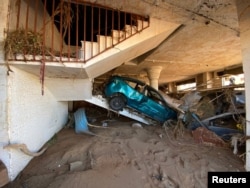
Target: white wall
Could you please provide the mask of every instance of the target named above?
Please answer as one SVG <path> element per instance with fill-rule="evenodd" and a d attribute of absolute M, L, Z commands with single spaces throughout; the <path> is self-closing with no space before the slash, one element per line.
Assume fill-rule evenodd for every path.
<path fill-rule="evenodd" d="M 87 99 L 91 99 L 92 95 L 92 88 L 93 84 L 91 79 L 76 79 L 72 78 L 68 79 L 60 78 L 46 78 L 45 80 L 45 84 L 47 88 L 51 91 L 55 98 L 59 101 L 74 101 Z"/>
<path fill-rule="evenodd" d="M 7 109 L 7 121 L 1 125 L 0 129 L 5 131 L 0 137 L 1 149 L 1 159 L 5 164 L 8 169 L 9 176 L 12 181 L 28 163 L 32 158 L 15 149 L 7 150 L 3 150 L 1 146 L 8 145 L 7 138 L 8 136 L 10 144 L 26 144 L 30 151 L 36 152 L 57 132 L 64 126 L 67 121 L 68 115 L 68 102 L 58 102 L 46 87 L 44 89 L 44 95 L 41 95 L 41 86 L 39 78 L 33 75 L 15 68 L 11 67 L 13 71 L 8 77 L 2 74 L 0 78 L 5 81 L 2 85 L 5 92 L 0 92 L 1 99 L 5 97 L 5 100 L 1 101 L 3 108 Z M 7 88 L 7 95 L 4 87 Z M 6 86 L 6 77 L 7 77 L 7 87 Z M 6 135 L 7 129 L 8 131 L 8 135 Z M 0 120 L 3 119 L 0 115 Z"/>
<path fill-rule="evenodd" d="M 0 27 L 0 160 L 4 163 L 7 168 L 10 180 L 13 181 L 16 177 L 26 166 L 32 158 L 15 149 L 8 150 L 3 148 L 5 146 L 9 144 L 26 144 L 29 150 L 33 152 L 40 150 L 45 143 L 66 124 L 68 117 L 68 101 L 61 102 L 45 85 L 44 91 L 44 95 L 41 94 L 42 88 L 39 77 L 11 66 L 12 72 L 11 71 L 8 77 L 7 70 L 3 47 L 4 45 L 5 32 L 7 27 L 8 10 L 9 0 L 5 0 L 0 2 L 0 14 L 1 18 Z M 91 82 L 82 81 L 77 81 L 66 79 L 49 79 L 51 84 L 51 80 L 56 81 L 57 84 L 61 84 L 61 88 L 65 89 L 64 84 L 65 82 L 71 84 L 73 81 L 75 87 L 81 85 L 82 88 L 91 90 Z M 12 9 L 10 9 L 11 13 L 9 23 L 14 25 L 9 27 L 15 26 L 14 22 L 16 13 L 15 0 L 11 0 Z M 74 92 L 80 95 L 80 92 Z"/>
<path fill-rule="evenodd" d="M 0 15 L 1 19 L 0 26 L 0 160 L 5 164 L 9 163 L 8 162 L 8 153 L 4 151 L 2 146 L 8 143 L 9 138 L 8 135 L 8 131 L 7 112 L 7 102 L 8 104 L 7 95 L 7 75 L 6 77 L 7 70 L 5 65 L 4 54 L 4 49 L 3 51 L 4 45 L 4 31 L 6 27 L 7 19 L 8 5 L 9 1 L 7 0 L 6 1 L 2 1 L 0 4 Z"/>
<path fill-rule="evenodd" d="M 9 157 L 8 153 L 3 150 L 3 146 L 7 144 L 9 140 L 8 134 L 8 130 L 7 111 L 7 105 L 8 101 L 7 96 L 7 78 L 6 74 L 7 70 L 6 67 L 0 64 L 0 159 L 4 164 L 8 164 L 9 160 L 8 161 Z"/>

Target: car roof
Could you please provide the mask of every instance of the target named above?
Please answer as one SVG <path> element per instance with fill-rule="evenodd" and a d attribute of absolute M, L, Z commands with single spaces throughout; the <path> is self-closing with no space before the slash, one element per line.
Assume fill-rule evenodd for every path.
<path fill-rule="evenodd" d="M 133 78 L 127 77 L 116 75 L 115 75 L 111 77 L 111 79 L 115 78 L 122 79 L 123 80 L 132 82 L 137 83 L 141 85 L 148 85 L 146 83 L 140 80 Z"/>
<path fill-rule="evenodd" d="M 161 95 L 158 91 L 159 90 L 157 90 L 151 86 L 140 80 L 134 78 L 121 76 L 117 75 L 113 75 L 115 76 L 112 76 L 112 78 L 116 78 L 121 79 L 125 81 L 130 81 L 131 82 L 138 83 L 138 84 L 143 86 L 147 86 L 148 89 L 149 87 L 149 89 L 154 91 L 160 94 Z"/>

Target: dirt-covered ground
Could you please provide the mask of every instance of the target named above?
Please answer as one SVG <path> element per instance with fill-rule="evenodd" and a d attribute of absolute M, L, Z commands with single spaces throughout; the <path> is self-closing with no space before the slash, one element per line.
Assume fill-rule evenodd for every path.
<path fill-rule="evenodd" d="M 116 188 L 178 188 L 203 188 L 207 187 L 207 172 L 212 171 L 245 171 L 244 166 L 244 161 L 232 152 L 232 148 L 226 146 L 222 147 L 199 143 L 195 140 L 191 132 L 187 130 L 185 130 L 175 138 L 173 128 L 169 127 L 142 125 L 142 127 L 132 126 L 135 121 L 122 117 L 115 117 L 106 124 L 100 121 L 105 119 L 106 114 L 98 113 L 92 113 L 91 119 L 91 123 L 100 127 L 89 127 L 89 130 L 95 134 L 95 136 L 84 134 L 76 134 L 74 128 L 64 128 L 50 140 L 48 149 L 40 156 L 34 158 L 16 179 L 5 188 L 13 187 L 32 188 Z M 104 128 L 102 125 L 108 125 Z M 104 116 L 100 119 L 100 115 Z"/>

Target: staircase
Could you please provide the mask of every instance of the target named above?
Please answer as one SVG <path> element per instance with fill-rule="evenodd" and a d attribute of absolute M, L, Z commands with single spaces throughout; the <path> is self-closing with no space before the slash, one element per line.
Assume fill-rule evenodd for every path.
<path fill-rule="evenodd" d="M 25 55 L 21 54 L 16 56 L 15 59 L 9 59 L 9 64 L 36 75 L 40 76 L 41 61 L 44 57 L 45 69 L 45 77 L 54 78 L 52 77 L 61 78 L 65 78 L 84 79 L 88 78 L 93 79 L 119 66 L 155 48 L 171 34 L 179 25 L 151 18 L 149 27 L 140 32 L 133 34 L 133 29 L 131 34 L 127 32 L 120 31 L 120 36 L 117 31 L 113 31 L 112 36 L 97 36 L 98 42 L 81 41 L 82 46 L 77 50 L 77 58 L 65 56 L 48 56 L 41 56 Z M 126 40 L 123 40 L 126 35 Z M 120 42 L 117 41 L 119 37 Z"/>
<path fill-rule="evenodd" d="M 42 49 L 38 48 L 38 55 L 33 51 L 30 53 L 26 52 L 28 48 L 17 53 L 13 54 L 8 57 L 8 64 L 15 67 L 40 77 L 43 84 L 51 90 L 58 100 L 82 100 L 91 96 L 91 93 L 85 95 L 81 93 L 73 94 L 65 92 L 66 89 L 64 85 L 66 82 L 71 91 L 77 88 L 85 89 L 85 82 L 87 86 L 86 92 L 91 92 L 91 81 L 95 78 L 155 48 L 171 34 L 180 25 L 152 18 L 145 18 L 141 16 L 107 9 L 102 9 L 93 5 L 85 5 L 73 3 L 81 1 L 58 1 L 52 0 L 48 4 L 46 0 L 39 0 L 29 1 L 30 5 L 24 0 L 19 1 L 17 15 L 17 23 L 13 23 L 16 27 L 16 32 L 24 25 L 36 31 L 43 31 L 41 37 Z M 72 9 L 74 13 L 73 21 L 75 24 L 63 29 L 64 19 L 63 15 L 57 15 L 52 11 L 58 9 L 55 7 Z M 32 15 L 29 11 L 35 8 L 43 7 L 43 12 L 40 16 L 38 10 L 33 10 L 37 15 Z M 70 17 L 72 11 L 66 11 L 66 17 Z M 92 13 L 88 17 L 85 13 L 87 9 Z M 57 6 L 47 7 L 52 5 L 57 2 L 61 2 Z M 32 32 L 25 30 L 25 37 Z M 83 12 L 82 22 L 79 23 L 75 20 L 80 20 Z M 87 26 L 91 28 L 87 32 Z M 30 21 L 31 18 L 38 19 Z M 94 15 L 99 15 L 95 18 L 94 19 Z M 105 18 L 102 21 L 101 17 Z M 20 17 L 24 18 L 19 20 Z"/>
<path fill-rule="evenodd" d="M 97 42 L 83 41 L 81 41 L 81 47 L 78 52 L 78 57 L 80 61 L 82 61 L 86 62 L 92 58 L 97 56 L 105 51 L 114 47 L 120 43 L 131 37 L 137 33 L 141 32 L 145 29 L 149 27 L 149 21 L 137 20 L 138 25 L 137 26 L 133 25 L 125 25 L 125 27 L 121 30 L 112 30 L 110 36 L 101 35 L 97 35 Z"/>

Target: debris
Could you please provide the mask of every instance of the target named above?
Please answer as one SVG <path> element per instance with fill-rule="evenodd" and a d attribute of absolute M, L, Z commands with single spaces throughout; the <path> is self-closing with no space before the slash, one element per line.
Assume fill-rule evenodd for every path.
<path fill-rule="evenodd" d="M 108 127 L 108 123 L 110 122 L 117 121 L 112 119 L 109 119 L 101 121 L 103 127 Z"/>
<path fill-rule="evenodd" d="M 26 144 L 11 144 L 3 147 L 5 148 L 3 149 L 16 149 L 22 151 L 24 154 L 34 157 L 42 155 L 47 149 L 47 147 L 44 148 L 40 151 L 36 153 L 32 152 L 27 148 Z"/>
<path fill-rule="evenodd" d="M 233 146 L 234 150 L 233 148 L 233 153 L 236 155 L 238 153 L 238 149 L 237 145 L 238 141 L 239 138 L 238 138 L 234 136 L 232 136 L 231 142 L 231 146 Z"/>
<path fill-rule="evenodd" d="M 108 123 L 106 122 L 102 122 L 102 126 L 105 127 L 109 126 L 108 125 Z"/>
<path fill-rule="evenodd" d="M 137 128 L 143 128 L 141 124 L 139 123 L 134 123 L 133 122 L 132 127 Z"/>
<path fill-rule="evenodd" d="M 89 117 L 87 118 L 90 123 L 93 123 L 97 121 L 97 119 L 95 118 Z"/>
<path fill-rule="evenodd" d="M 69 113 L 68 116 L 68 121 L 66 125 L 63 127 L 68 128 L 73 128 L 75 123 L 74 114 L 73 113 Z"/>
<path fill-rule="evenodd" d="M 92 153 L 91 151 L 88 151 L 88 155 L 90 162 L 90 168 L 92 169 L 96 163 Z"/>
<path fill-rule="evenodd" d="M 198 115 L 200 119 L 204 119 L 215 115 L 215 109 L 214 105 L 210 102 L 209 103 L 210 99 L 209 97 L 203 97 L 198 103 L 198 104 L 194 106 L 192 110 L 193 110 L 192 112 L 196 113 Z"/>
<path fill-rule="evenodd" d="M 90 135 L 95 135 L 95 134 L 89 131 L 88 127 L 88 123 L 86 117 L 84 108 L 80 108 L 74 113 L 75 123 L 75 132 L 79 134 L 80 133 L 84 133 Z"/>
<path fill-rule="evenodd" d="M 192 117 L 203 127 L 207 129 L 208 129 L 207 125 L 200 121 L 199 117 L 194 113 L 192 113 Z"/>
<path fill-rule="evenodd" d="M 3 164 L 1 160 L 0 161 L 0 187 L 2 187 L 8 183 L 10 181 L 8 176 L 8 172 L 6 166 Z"/>
<path fill-rule="evenodd" d="M 184 102 L 179 100 L 178 100 L 174 98 L 172 98 L 165 93 L 159 90 L 158 92 L 162 95 L 163 98 L 169 106 L 175 109 L 181 113 L 186 113 L 180 108 L 178 107 Z"/>
<path fill-rule="evenodd" d="M 182 120 L 185 124 L 186 128 L 191 129 L 195 139 L 201 142 L 218 146 L 218 145 L 222 146 L 231 141 L 234 148 L 234 153 L 237 153 L 237 147 L 238 139 L 233 135 L 243 134 L 245 131 L 245 118 L 241 115 L 245 113 L 244 108 L 240 108 L 236 105 L 235 92 L 237 91 L 230 90 L 226 90 L 218 91 L 209 91 L 209 93 L 202 93 L 192 92 L 185 94 L 182 98 L 184 104 L 180 106 L 185 112 L 185 114 L 180 114 L 178 119 Z M 227 124 L 224 123 L 227 122 Z"/>
<path fill-rule="evenodd" d="M 203 123 L 209 123 L 209 121 L 216 119 L 225 117 L 236 114 L 241 113 L 245 113 L 245 111 L 241 111 L 239 112 L 228 112 L 213 116 L 202 120 Z"/>
<path fill-rule="evenodd" d="M 180 104 L 180 108 L 184 111 L 185 111 L 185 112 L 189 110 L 190 111 L 192 111 L 192 107 L 198 104 L 198 103 L 202 97 L 198 91 L 191 91 L 193 92 L 186 93 L 181 99 L 181 101 L 183 101 L 181 106 Z"/>
<path fill-rule="evenodd" d="M 7 33 L 7 36 L 5 40 L 5 46 L 4 46 L 6 54 L 5 54 L 7 58 L 11 55 L 22 54 L 36 54 L 34 55 L 42 54 L 43 50 L 42 48 L 43 46 L 42 41 L 43 43 L 41 33 L 30 31 L 26 31 L 23 29 L 20 29 L 10 32 Z"/>
<path fill-rule="evenodd" d="M 231 138 L 231 146 L 233 146 L 234 150 L 233 148 L 233 152 L 235 155 L 238 154 L 238 146 L 239 146 L 243 145 L 246 141 L 246 137 L 242 134 L 234 134 Z"/>
<path fill-rule="evenodd" d="M 179 135 L 183 136 L 185 127 L 184 126 L 183 122 L 179 119 L 177 122 L 176 126 L 174 128 L 174 138 L 176 139 L 178 135 Z"/>
<path fill-rule="evenodd" d="M 74 161 L 76 162 L 71 162 L 70 165 L 70 171 L 78 170 L 79 168 L 83 166 L 83 162 L 81 161 Z"/>
<path fill-rule="evenodd" d="M 220 146 L 224 147 L 228 145 L 221 139 L 221 138 L 211 131 L 203 127 L 199 127 L 193 131 L 192 132 L 194 138 L 198 143 L 202 143 L 210 146 L 212 145 L 213 146 Z"/>
<path fill-rule="evenodd" d="M 187 93 L 181 98 L 182 104 L 178 107 L 184 111 L 184 113 L 180 113 L 178 116 L 178 119 L 181 119 L 187 126 L 193 118 L 190 112 L 195 112 L 194 108 L 198 103 L 199 101 L 202 97 L 199 92 L 195 91 L 194 91 Z"/>
<path fill-rule="evenodd" d="M 214 132 L 217 136 L 221 137 L 223 140 L 228 141 L 229 141 L 234 134 L 238 134 L 243 132 L 242 131 L 235 129 L 230 128 L 222 127 L 218 125 L 214 126 L 215 125 L 208 125 L 202 122 L 197 118 L 197 122 L 192 122 L 189 126 L 190 129 L 193 130 L 198 129 L 196 128 L 201 127 L 205 128 L 210 131 Z"/>
<path fill-rule="evenodd" d="M 228 141 L 230 140 L 233 135 L 242 133 L 242 132 L 236 129 L 228 128 L 217 126 L 208 126 L 209 130 L 214 132 L 216 135 L 220 136 L 223 140 Z"/>

